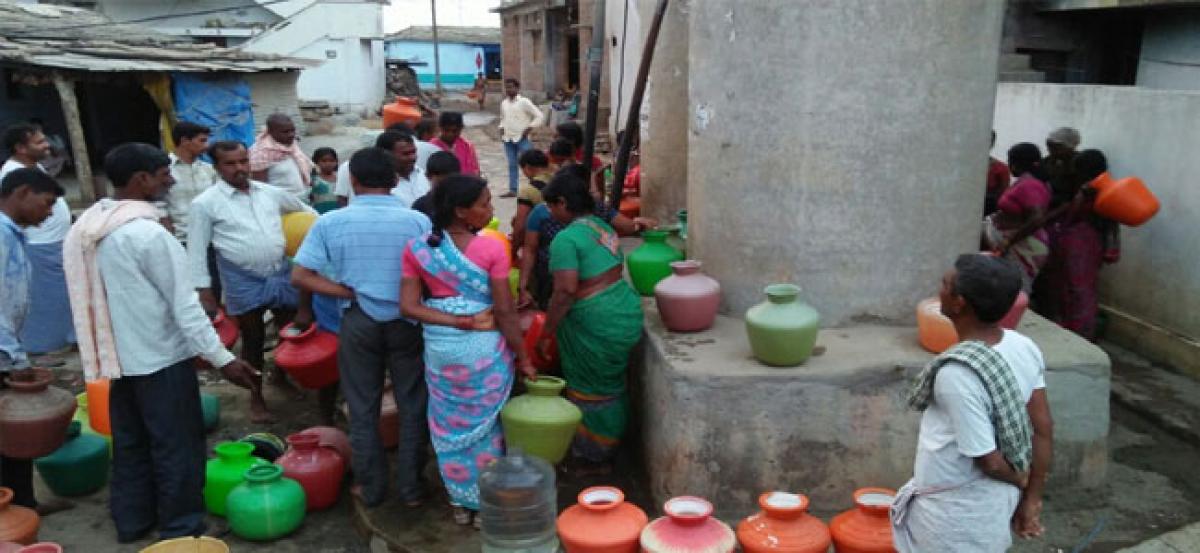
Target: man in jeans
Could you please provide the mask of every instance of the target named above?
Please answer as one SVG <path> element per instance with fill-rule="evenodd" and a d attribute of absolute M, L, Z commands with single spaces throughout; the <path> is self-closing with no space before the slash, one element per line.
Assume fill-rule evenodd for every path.
<path fill-rule="evenodd" d="M 409 241 L 429 233 L 432 225 L 426 216 L 407 207 L 391 190 L 396 184 L 396 160 L 391 153 L 381 148 L 369 148 L 358 151 L 350 160 L 351 183 L 356 198 L 347 207 L 322 215 L 311 228 L 295 259 L 291 280 L 298 289 L 337 298 L 343 314 L 339 330 L 338 362 L 341 388 L 349 409 L 353 472 L 356 480 L 352 493 L 369 508 L 383 503 L 388 489 L 387 460 L 377 429 L 385 375 L 390 377 L 395 401 L 401 413 L 398 459 L 398 486 L 402 501 L 409 506 L 419 506 L 424 494 L 420 476 L 426 460 L 427 425 L 426 420 L 427 393 L 424 378 L 422 330 L 419 325 L 401 318 L 399 303 L 402 254 Z"/>
<path fill-rule="evenodd" d="M 517 79 L 509 78 L 504 81 L 505 98 L 500 103 L 501 117 L 499 127 L 503 134 L 503 139 L 508 165 L 508 191 L 500 196 L 504 198 L 515 198 L 518 191 L 519 173 L 518 162 L 520 154 L 533 147 L 528 138 L 531 129 L 543 124 L 543 113 L 529 99 L 519 94 L 520 83 Z"/>

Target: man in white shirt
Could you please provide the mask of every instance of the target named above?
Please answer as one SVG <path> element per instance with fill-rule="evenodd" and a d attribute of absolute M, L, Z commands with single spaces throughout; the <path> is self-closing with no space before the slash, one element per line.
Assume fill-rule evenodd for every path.
<path fill-rule="evenodd" d="M 251 177 L 255 180 L 266 183 L 286 191 L 302 201 L 308 202 L 311 191 L 311 179 L 314 166 L 311 160 L 301 149 L 296 139 L 297 132 L 295 125 L 287 115 L 280 113 L 274 113 L 267 118 L 265 131 L 257 136 L 255 142 L 249 149 Z"/>
<path fill-rule="evenodd" d="M 63 365 L 63 360 L 55 355 L 45 355 L 75 343 L 75 337 L 62 262 L 62 245 L 71 224 L 71 212 L 64 198 L 60 196 L 55 201 L 51 215 L 39 225 L 25 229 L 26 251 L 33 270 L 30 311 L 22 332 L 22 340 L 27 352 L 37 356 L 33 361 L 34 365 L 51 367 Z M 51 148 L 41 129 L 33 125 L 19 124 L 8 128 L 4 134 L 4 145 L 10 156 L 0 169 L 0 179 L 15 169 L 26 168 L 45 170 L 39 163 L 50 155 Z"/>
<path fill-rule="evenodd" d="M 241 143 L 232 140 L 213 143 L 209 151 L 221 180 L 192 201 L 187 246 L 193 282 L 200 295 L 200 302 L 210 316 L 217 314 L 218 300 L 211 290 L 212 277 L 207 262 L 207 251 L 210 243 L 216 251 L 218 270 L 224 293 L 226 314 L 236 317 L 241 333 L 241 358 L 259 370 L 263 369 L 263 348 L 265 340 L 264 313 L 269 309 L 280 328 L 292 319 L 297 303 L 297 293 L 290 283 L 290 264 L 285 255 L 281 215 L 299 211 L 315 212 L 294 195 L 266 184 L 251 180 L 249 154 Z M 251 390 L 251 421 L 259 423 L 274 421 L 259 390 Z M 271 374 L 273 384 L 288 386 L 281 373 Z"/>
<path fill-rule="evenodd" d="M 508 164 L 509 188 L 507 193 L 500 195 L 505 198 L 516 197 L 519 183 L 519 172 L 518 161 L 521 153 L 532 148 L 528 136 L 533 127 L 542 126 L 544 117 L 542 111 L 527 98 L 519 95 L 520 83 L 516 78 L 507 78 L 504 83 L 505 98 L 500 102 L 501 119 L 499 125 L 501 131 Z"/>
<path fill-rule="evenodd" d="M 181 121 L 171 130 L 175 146 L 174 150 L 169 156 L 171 162 L 170 171 L 175 183 L 169 191 L 163 207 L 167 214 L 168 228 L 186 247 L 188 215 L 192 201 L 201 193 L 214 185 L 218 177 L 211 164 L 199 158 L 206 152 L 211 131 L 208 127 L 190 122 Z M 210 247 L 208 253 L 208 264 L 210 273 L 216 273 L 216 262 L 215 251 Z M 213 283 L 214 297 L 221 298 L 221 291 L 219 280 Z"/>
<path fill-rule="evenodd" d="M 1023 537 L 1040 535 L 1041 494 L 1052 460 L 1052 423 L 1045 391 L 1045 368 L 1040 349 L 1028 338 L 997 323 L 1007 313 L 1021 288 L 1021 270 L 1007 260 L 982 254 L 962 255 L 943 279 L 940 295 L 942 313 L 951 319 L 961 341 L 922 373 L 921 385 L 932 385 L 932 395 L 922 416 L 913 477 L 900 491 L 892 507 L 893 536 L 899 552 L 1004 552 L 1011 544 L 1010 527 Z M 1027 432 L 1010 430 L 1021 426 L 1032 427 L 1032 440 Z M 962 355 L 973 347 L 983 355 Z M 1007 438 L 1013 434 L 1026 436 L 1022 441 Z"/>
<path fill-rule="evenodd" d="M 417 155 L 414 138 L 409 134 L 398 131 L 389 130 L 381 134 L 376 140 L 375 146 L 391 152 L 396 159 L 397 183 L 390 193 L 399 198 L 404 206 L 410 208 L 415 201 L 430 191 L 431 187 L 423 169 L 416 164 Z M 339 204 L 345 206 L 353 199 L 354 193 L 348 173 L 344 181 L 340 170 L 335 189 Z"/>
<path fill-rule="evenodd" d="M 201 535 L 206 529 L 203 493 L 207 452 L 199 396 L 199 386 L 193 359 L 198 356 L 217 368 L 234 384 L 255 388 L 255 370 L 226 351 L 202 309 L 191 284 L 185 252 L 177 240 L 154 219 L 134 218 L 110 230 L 107 235 L 90 237 L 79 228 L 72 231 L 72 240 L 98 240 L 95 262 L 107 302 L 121 376 L 112 381 L 109 397 L 113 434 L 113 468 L 109 503 L 120 543 L 136 542 L 157 527 L 160 539 Z M 105 170 L 115 189 L 115 199 L 103 199 L 81 216 L 81 221 L 104 217 L 127 203 L 162 201 L 171 183 L 168 156 L 147 144 L 131 143 L 116 147 L 105 157 Z"/>
<path fill-rule="evenodd" d="M 174 151 L 170 154 L 170 171 L 175 183 L 170 189 L 166 199 L 167 211 L 175 236 L 182 242 L 186 243 L 188 218 L 191 202 L 201 193 L 214 185 L 218 177 L 212 165 L 199 158 L 207 149 L 211 130 L 205 126 L 181 120 L 172 130 L 173 139 L 175 143 Z"/>

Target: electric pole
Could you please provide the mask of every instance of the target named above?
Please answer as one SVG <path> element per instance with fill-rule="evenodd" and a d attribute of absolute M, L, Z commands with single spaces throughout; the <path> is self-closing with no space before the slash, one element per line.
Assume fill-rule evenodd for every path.
<path fill-rule="evenodd" d="M 440 62 L 439 47 L 438 30 L 436 14 L 436 0 L 430 0 L 431 4 L 432 20 L 432 31 L 435 72 L 435 89 L 439 99 L 442 95 L 442 83 L 440 69 Z"/>

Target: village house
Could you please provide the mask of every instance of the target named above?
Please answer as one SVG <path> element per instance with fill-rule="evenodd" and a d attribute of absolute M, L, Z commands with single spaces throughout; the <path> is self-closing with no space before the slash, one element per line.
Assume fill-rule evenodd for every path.
<path fill-rule="evenodd" d="M 313 66 L 310 61 L 196 43 L 133 24 L 114 24 L 110 19 L 91 10 L 56 5 L 0 3 L 0 72 L 4 85 L 0 124 L 6 125 L 40 118 L 48 135 L 59 135 L 70 152 L 73 180 L 67 174 L 59 177 L 72 190 L 78 183 L 78 197 L 69 191 L 69 199 L 87 203 L 107 194 L 105 181 L 93 172 L 110 148 L 125 142 L 139 141 L 171 148 L 169 128 L 179 119 L 202 123 L 214 129 L 214 138 L 230 138 L 250 142 L 269 114 L 277 112 L 299 117 L 296 83 L 300 70 Z"/>
<path fill-rule="evenodd" d="M 99 12 L 116 21 L 134 21 L 154 17 L 153 28 L 162 33 L 223 46 L 237 47 L 249 52 L 304 58 L 323 61 L 300 72 L 297 91 L 300 100 L 327 102 L 330 107 L 349 113 L 375 113 L 383 102 L 385 89 L 385 62 L 383 44 L 382 8 L 386 0 L 202 0 L 183 2 L 164 2 L 157 0 L 86 0 Z"/>
<path fill-rule="evenodd" d="M 440 64 L 441 82 L 444 89 L 471 89 L 478 73 L 482 72 L 489 80 L 501 79 L 501 60 L 500 29 L 490 27 L 438 26 L 438 60 Z M 435 68 L 433 28 L 428 26 L 413 26 L 387 36 L 385 48 L 388 61 L 403 60 L 416 71 L 420 85 L 427 90 L 435 86 Z"/>

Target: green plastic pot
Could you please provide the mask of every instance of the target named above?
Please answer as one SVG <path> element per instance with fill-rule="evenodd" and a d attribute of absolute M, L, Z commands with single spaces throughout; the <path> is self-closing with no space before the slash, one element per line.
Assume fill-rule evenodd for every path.
<path fill-rule="evenodd" d="M 669 263 L 683 260 L 684 256 L 682 252 L 667 243 L 669 232 L 662 230 L 648 230 L 642 233 L 644 243 L 628 255 L 627 264 L 632 283 L 637 292 L 643 296 L 653 296 L 655 284 L 673 274 Z"/>
<path fill-rule="evenodd" d="M 216 457 L 206 463 L 206 480 L 203 493 L 207 510 L 214 515 L 226 516 L 226 500 L 231 491 L 244 480 L 244 476 L 249 469 L 256 466 L 269 465 L 267 461 L 251 456 L 255 445 L 243 442 L 223 442 L 215 446 Z"/>
<path fill-rule="evenodd" d="M 766 287 L 767 301 L 751 307 L 746 313 L 745 320 L 748 337 L 754 356 L 762 363 L 773 366 L 795 366 L 803 363 L 810 356 L 815 345 L 819 322 L 819 313 L 812 307 L 798 299 L 800 287 L 790 284 L 773 284 Z"/>
<path fill-rule="evenodd" d="M 108 443 L 98 435 L 81 433 L 82 426 L 79 421 L 72 421 L 68 428 L 67 439 L 61 447 L 50 455 L 36 459 L 34 463 L 43 480 L 54 494 L 64 497 L 72 497 L 90 494 L 104 487 L 108 483 L 110 465 Z"/>
<path fill-rule="evenodd" d="M 506 442 L 508 448 L 519 448 L 527 454 L 536 456 L 552 464 L 560 462 L 566 455 L 582 417 L 580 409 L 560 395 L 566 384 L 563 379 L 549 376 L 539 376 L 536 381 L 525 379 L 525 384 L 528 392 L 509 401 L 501 412 L 501 420 Z"/>
<path fill-rule="evenodd" d="M 201 404 L 203 416 L 203 424 L 206 432 L 212 431 L 219 424 L 220 414 L 220 406 L 219 399 L 216 395 L 204 392 L 200 392 Z"/>
<path fill-rule="evenodd" d="M 292 479 L 283 477 L 283 468 L 276 465 L 268 464 L 249 469 L 245 474 L 245 481 L 232 490 L 227 499 L 229 525 L 234 534 L 244 539 L 254 541 L 267 541 L 284 537 L 297 529 L 304 519 L 306 504 L 305 492 L 299 483 Z"/>

